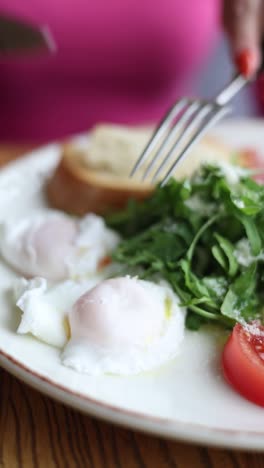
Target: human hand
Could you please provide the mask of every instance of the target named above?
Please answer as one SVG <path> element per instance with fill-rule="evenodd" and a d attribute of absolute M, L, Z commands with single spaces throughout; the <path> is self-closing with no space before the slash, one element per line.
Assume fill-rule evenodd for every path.
<path fill-rule="evenodd" d="M 224 0 L 223 20 L 224 26 L 229 38 L 233 60 L 239 72 L 248 77 L 254 76 L 258 69 L 262 60 L 261 47 L 261 43 L 263 38 L 264 28 L 264 0 Z"/>

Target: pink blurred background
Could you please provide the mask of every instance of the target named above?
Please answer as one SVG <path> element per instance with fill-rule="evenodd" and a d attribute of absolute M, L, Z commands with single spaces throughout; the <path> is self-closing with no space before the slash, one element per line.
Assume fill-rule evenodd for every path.
<path fill-rule="evenodd" d="M 61 138 L 73 133 L 82 131 L 102 121 L 136 124 L 156 123 L 174 100 L 184 95 L 195 95 L 210 97 L 223 87 L 233 72 L 230 62 L 226 43 L 220 30 L 220 20 L 221 0 L 158 0 L 154 2 L 150 0 L 98 0 L 92 3 L 85 0 L 10 0 L 0 0 L 0 11 L 26 19 L 36 24 L 48 24 L 58 45 L 58 54 L 42 57 L 7 59 L 0 57 L 0 141 L 40 143 Z M 234 115 L 254 115 L 258 113 L 256 94 L 253 89 L 247 88 L 234 102 Z"/>

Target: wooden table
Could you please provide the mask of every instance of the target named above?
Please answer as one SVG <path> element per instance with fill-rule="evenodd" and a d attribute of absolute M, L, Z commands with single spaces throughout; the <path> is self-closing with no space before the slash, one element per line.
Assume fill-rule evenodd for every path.
<path fill-rule="evenodd" d="M 24 385 L 0 368 L 0 468 L 132 468 L 264 468 L 264 454 L 253 454 L 196 446 L 165 440 L 124 429 L 90 418 L 57 403 Z M 6 163 L 21 154 L 25 148 L 7 147 L 0 148 L 0 164 Z"/>

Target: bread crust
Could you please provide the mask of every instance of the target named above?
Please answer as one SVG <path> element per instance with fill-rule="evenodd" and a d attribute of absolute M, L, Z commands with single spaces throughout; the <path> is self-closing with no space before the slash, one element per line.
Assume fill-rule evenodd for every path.
<path fill-rule="evenodd" d="M 75 143 L 69 143 L 62 146 L 62 155 L 59 163 L 54 173 L 47 183 L 46 188 L 46 193 L 49 204 L 54 208 L 65 211 L 74 215 L 83 215 L 90 211 L 100 215 L 123 208 L 131 198 L 138 200 L 142 200 L 148 197 L 154 189 L 153 185 L 111 174 L 89 168 L 84 161 L 83 152 Z M 230 160 L 233 153 L 232 149 L 223 143 L 210 137 L 203 140 L 202 147 L 209 153 L 215 153 L 224 161 Z M 192 171 L 192 161 L 190 156 L 190 175 Z"/>
<path fill-rule="evenodd" d="M 50 205 L 55 208 L 76 215 L 83 215 L 89 212 L 93 212 L 97 214 L 104 214 L 108 212 L 120 209 L 125 206 L 128 200 L 132 198 L 138 200 L 142 200 L 148 197 L 153 191 L 153 187 L 147 184 L 141 184 L 125 179 L 120 180 L 116 177 L 111 177 L 83 166 L 73 145 L 67 145 L 63 147 L 62 157 L 53 175 L 46 184 L 46 194 Z"/>

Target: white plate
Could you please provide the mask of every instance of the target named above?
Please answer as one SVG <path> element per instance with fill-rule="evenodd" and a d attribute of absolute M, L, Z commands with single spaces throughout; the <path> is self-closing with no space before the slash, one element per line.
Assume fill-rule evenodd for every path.
<path fill-rule="evenodd" d="M 264 430 L 264 410 L 246 401 L 232 390 L 223 379 L 220 367 L 220 352 L 223 342 L 218 333 L 188 332 L 180 356 L 175 360 L 157 371 L 135 377 L 124 378 L 111 376 L 93 377 L 79 374 L 61 365 L 58 351 L 29 337 L 19 336 L 14 333 L 17 321 L 16 312 L 10 308 L 6 291 L 15 275 L 0 262 L 0 362 L 2 366 L 28 384 L 58 400 L 84 412 L 110 421 L 157 434 L 187 441 L 237 448 L 263 450 Z M 58 147 L 53 145 L 36 152 L 3 170 L 0 175 L 0 220 L 6 213 L 28 212 L 44 203 L 39 186 L 36 182 L 38 173 L 47 174 L 57 161 Z M 239 146 L 250 145 L 262 150 L 264 139 L 264 124 L 256 121 L 230 122 L 217 130 L 225 139 Z M 9 193 L 9 202 L 2 202 L 7 189 L 6 181 L 9 176 L 14 183 L 14 190 Z"/>

